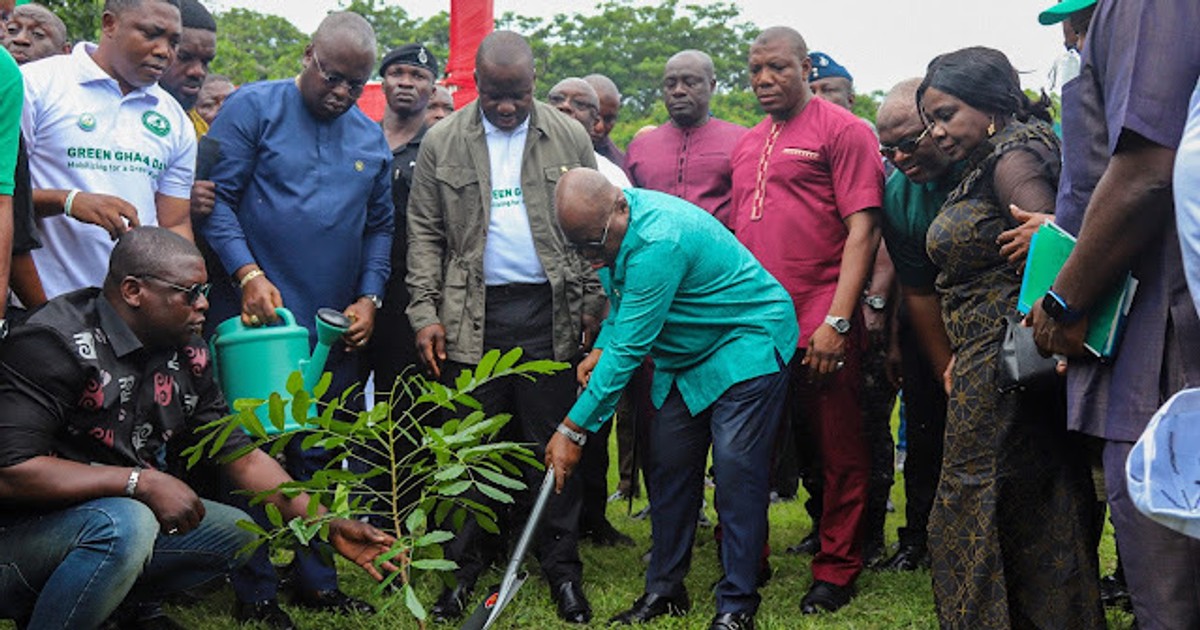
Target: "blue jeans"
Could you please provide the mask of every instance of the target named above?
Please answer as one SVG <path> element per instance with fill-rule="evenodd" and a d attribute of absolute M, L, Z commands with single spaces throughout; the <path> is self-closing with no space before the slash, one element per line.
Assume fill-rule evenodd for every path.
<path fill-rule="evenodd" d="M 337 573 L 333 560 L 335 553 L 331 545 L 316 539 L 308 546 L 294 545 L 295 553 L 292 568 L 298 590 L 309 592 L 332 590 L 338 588 Z M 279 577 L 270 559 L 270 551 L 267 545 L 262 545 L 251 554 L 245 564 L 232 574 L 231 582 L 237 601 L 245 603 L 252 603 L 277 598 Z M 291 440 L 285 448 L 286 462 L 285 469 L 294 479 L 307 480 L 328 463 L 331 455 L 322 449 L 302 449 L 303 434 Z M 246 511 L 256 523 L 268 530 L 273 528 L 267 517 L 262 504 L 251 506 L 247 496 L 234 493 L 231 485 L 222 499 Z"/>
<path fill-rule="evenodd" d="M 692 547 L 703 490 L 704 465 L 711 441 L 716 490 L 723 533 L 721 561 L 726 573 L 716 587 L 716 608 L 718 613 L 755 613 L 758 607 L 757 578 L 761 552 L 768 535 L 767 518 L 771 456 L 787 390 L 789 371 L 782 363 L 779 372 L 737 383 L 724 392 L 710 407 L 693 417 L 674 386 L 649 428 L 646 470 L 652 522 L 652 554 L 646 577 L 646 592 L 669 596 L 681 595 L 691 559 Z"/>
<path fill-rule="evenodd" d="M 0 618 L 12 618 L 31 629 L 86 629 L 98 627 L 127 597 L 132 601 L 157 601 L 169 594 L 191 590 L 223 577 L 245 561 L 235 553 L 252 540 L 254 535 L 236 526 L 236 521 L 249 519 L 241 510 L 204 500 L 206 515 L 197 529 L 179 536 L 160 535 L 160 526 L 149 507 L 134 499 L 113 497 L 93 500 L 65 509 L 27 517 L 0 516 Z"/>

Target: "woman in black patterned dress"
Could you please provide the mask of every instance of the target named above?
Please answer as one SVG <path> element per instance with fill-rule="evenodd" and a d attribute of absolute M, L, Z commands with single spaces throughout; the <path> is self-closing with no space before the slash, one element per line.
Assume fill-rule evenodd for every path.
<path fill-rule="evenodd" d="M 1034 104 L 1020 90 L 1018 77 L 1002 52 L 976 46 L 940 56 L 931 63 L 917 94 L 919 107 L 936 144 L 955 161 L 966 161 L 962 179 L 927 232 L 927 252 L 941 270 L 936 282 L 953 351 L 943 467 L 928 530 L 934 591 L 941 626 L 973 630 L 1019 628 L 1104 628 L 1104 618 L 1099 599 L 1097 559 L 1091 531 L 1093 495 L 1085 458 L 1065 428 L 1065 396 L 1061 387 L 1048 392 L 999 392 L 996 379 L 1007 314 L 1015 313 L 1020 284 L 1018 269 L 1000 251 L 998 235 L 1017 226 L 1009 204 L 1032 211 L 1052 214 L 1060 166 L 1059 148 L 1044 105 Z"/>

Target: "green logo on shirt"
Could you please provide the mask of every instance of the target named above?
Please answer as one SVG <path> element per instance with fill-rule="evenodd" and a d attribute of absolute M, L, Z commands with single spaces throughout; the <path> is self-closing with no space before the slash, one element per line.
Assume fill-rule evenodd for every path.
<path fill-rule="evenodd" d="M 78 126 L 85 132 L 91 132 L 96 128 L 97 122 L 94 115 L 90 113 L 84 113 L 79 116 L 77 122 Z"/>
<path fill-rule="evenodd" d="M 156 136 L 163 137 L 167 136 L 170 132 L 171 126 L 168 120 L 156 111 L 151 110 L 144 113 L 142 117 L 143 125 Z"/>

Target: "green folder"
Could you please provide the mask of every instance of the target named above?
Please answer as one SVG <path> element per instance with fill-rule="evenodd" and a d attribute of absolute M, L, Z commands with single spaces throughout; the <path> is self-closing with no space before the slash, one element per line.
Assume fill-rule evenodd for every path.
<path fill-rule="evenodd" d="M 1046 222 L 1034 233 L 1026 261 L 1017 309 L 1024 314 L 1029 313 L 1037 300 L 1043 297 L 1050 288 L 1075 245 L 1076 238 L 1054 223 Z M 1110 289 L 1088 314 L 1089 324 L 1084 346 L 1096 356 L 1105 359 L 1112 357 L 1116 350 L 1138 283 L 1131 275 L 1127 274 L 1125 280 Z"/>

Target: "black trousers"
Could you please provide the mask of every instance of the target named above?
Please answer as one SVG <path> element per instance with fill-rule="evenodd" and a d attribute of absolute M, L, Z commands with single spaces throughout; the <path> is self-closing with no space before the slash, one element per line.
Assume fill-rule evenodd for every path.
<path fill-rule="evenodd" d="M 900 335 L 904 386 L 903 391 L 906 415 L 907 452 L 904 469 L 904 483 L 906 498 L 906 525 L 898 530 L 900 544 L 924 548 L 927 540 L 927 527 L 936 492 L 941 467 L 947 408 L 947 400 L 941 377 L 928 360 L 915 333 L 902 316 Z"/>
<path fill-rule="evenodd" d="M 606 529 L 607 520 L 606 513 L 608 491 L 607 474 L 610 461 L 608 447 L 614 419 L 610 419 L 593 434 L 589 436 L 576 471 L 581 480 L 581 515 L 580 532 Z"/>
<path fill-rule="evenodd" d="M 576 399 L 577 388 L 573 368 L 552 375 L 540 377 L 532 381 L 521 377 L 510 377 L 490 382 L 472 393 L 488 415 L 511 413 L 513 417 L 501 432 L 501 438 L 530 444 L 537 461 L 544 461 L 546 444 Z M 553 358 L 552 325 L 552 294 L 548 284 L 540 285 L 508 285 L 487 288 L 484 336 L 485 350 L 498 349 L 504 352 L 517 346 L 523 349 L 522 360 Z M 532 548 L 551 587 L 566 581 L 581 582 L 582 565 L 578 552 L 578 531 L 581 503 L 581 481 L 579 475 L 572 475 L 560 494 L 552 494 Z M 455 575 L 460 584 L 473 584 L 494 560 L 504 561 L 505 542 L 482 529 L 473 518 L 468 517 L 462 529 L 446 548 L 447 557 L 460 565 Z M 506 526 L 514 536 L 523 526 L 545 472 L 522 463 L 521 468 L 528 489 L 515 493 L 513 505 L 501 505 L 476 493 L 469 497 L 496 510 L 501 518 L 502 533 Z M 443 381 L 452 383 L 467 365 L 448 361 L 443 370 Z"/>

